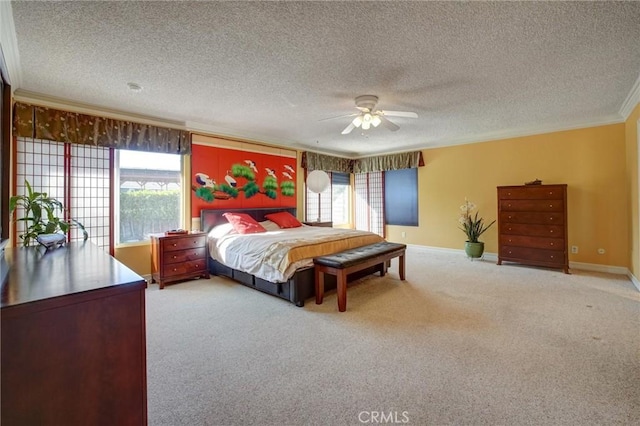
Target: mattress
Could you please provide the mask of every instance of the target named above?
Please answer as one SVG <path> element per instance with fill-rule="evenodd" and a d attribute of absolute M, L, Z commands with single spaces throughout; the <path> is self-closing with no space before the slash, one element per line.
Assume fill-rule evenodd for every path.
<path fill-rule="evenodd" d="M 383 241 L 379 235 L 364 231 L 346 229 L 306 226 L 291 228 L 270 230 L 266 232 L 251 234 L 239 234 L 229 231 L 221 225 L 212 229 L 209 235 L 208 242 L 210 256 L 215 260 L 229 267 L 255 276 L 271 282 L 286 282 L 294 274 L 297 269 L 313 265 L 313 257 L 321 256 Z"/>

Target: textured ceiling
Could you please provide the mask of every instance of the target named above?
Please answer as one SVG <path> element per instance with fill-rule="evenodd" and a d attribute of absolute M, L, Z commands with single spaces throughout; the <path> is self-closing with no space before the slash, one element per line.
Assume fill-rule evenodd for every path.
<path fill-rule="evenodd" d="M 432 147 L 537 131 L 620 121 L 620 109 L 640 74 L 640 2 L 165 2 L 73 2 L 12 2 L 21 68 L 21 90 L 86 104 L 185 123 L 186 127 L 298 148 L 355 156 Z M 418 112 L 419 118 L 392 118 L 401 128 L 394 133 L 382 127 L 341 135 L 351 118 L 320 120 L 356 112 L 354 97 L 365 94 L 378 95 L 380 109 Z M 135 81 L 145 89 L 133 94 L 126 83 Z"/>

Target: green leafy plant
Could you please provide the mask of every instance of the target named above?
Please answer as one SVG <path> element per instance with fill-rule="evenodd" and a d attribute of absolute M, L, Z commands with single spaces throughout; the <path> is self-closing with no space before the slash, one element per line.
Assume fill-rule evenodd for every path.
<path fill-rule="evenodd" d="M 46 192 L 37 192 L 33 190 L 29 182 L 25 180 L 25 186 L 27 190 L 27 195 L 17 195 L 10 198 L 9 208 L 11 216 L 18 207 L 24 208 L 24 216 L 15 220 L 20 221 L 25 223 L 25 232 L 19 236 L 23 243 L 23 246 L 29 246 L 40 234 L 67 233 L 73 227 L 79 228 L 83 234 L 84 240 L 88 240 L 88 234 L 84 227 L 81 223 L 74 219 L 65 220 L 60 218 L 56 215 L 56 211 L 64 212 L 63 204 L 55 198 L 49 197 Z"/>
<path fill-rule="evenodd" d="M 462 226 L 458 227 L 466 234 L 468 242 L 475 243 L 479 242 L 478 239 L 481 235 L 495 223 L 495 220 L 485 226 L 484 220 L 481 216 L 479 219 L 476 209 L 477 208 L 475 204 L 465 199 L 465 203 L 460 207 L 461 213 L 459 221 Z M 472 215 L 475 210 L 475 215 Z"/>

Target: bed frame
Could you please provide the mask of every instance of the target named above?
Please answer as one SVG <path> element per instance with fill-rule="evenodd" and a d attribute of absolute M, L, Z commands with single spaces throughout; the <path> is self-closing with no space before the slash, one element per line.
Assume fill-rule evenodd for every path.
<path fill-rule="evenodd" d="M 255 289 L 278 297 L 288 301 L 299 307 L 303 307 L 306 300 L 315 296 L 315 277 L 313 265 L 298 269 L 288 281 L 283 283 L 277 283 L 265 280 L 244 272 L 229 267 L 220 263 L 208 256 L 208 267 L 210 274 L 228 277 L 242 284 Z M 296 208 L 282 208 L 229 209 L 202 209 L 200 215 L 202 230 L 208 233 L 214 226 L 228 222 L 222 215 L 227 212 L 240 213 L 245 213 L 258 221 L 264 221 L 267 214 L 286 211 L 296 216 Z M 379 266 L 374 266 L 348 275 L 347 281 L 349 282 L 373 273 L 380 272 Z M 326 275 L 324 281 L 324 291 L 336 289 L 337 285 L 336 277 L 332 275 Z"/>
<path fill-rule="evenodd" d="M 216 261 L 209 256 L 208 261 L 209 272 L 214 275 L 225 276 L 247 286 L 284 299 L 300 307 L 304 306 L 305 300 L 315 296 L 314 266 L 297 270 L 293 276 L 285 283 L 275 283 L 259 278 L 247 273 L 230 268 Z M 296 216 L 296 208 L 258 208 L 254 209 L 201 209 L 201 230 L 209 232 L 214 226 L 228 222 L 222 215 L 227 212 L 246 213 L 258 221 L 266 220 L 264 215 L 285 211 Z M 333 289 L 337 285 L 334 280 Z"/>

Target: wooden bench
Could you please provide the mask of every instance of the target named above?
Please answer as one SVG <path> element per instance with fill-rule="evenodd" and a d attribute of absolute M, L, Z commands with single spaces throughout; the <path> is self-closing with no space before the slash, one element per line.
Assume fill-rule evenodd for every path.
<path fill-rule="evenodd" d="M 338 307 L 340 312 L 344 312 L 346 307 L 347 275 L 380 264 L 380 275 L 384 276 L 391 258 L 399 257 L 399 275 L 401 280 L 405 280 L 405 244 L 393 243 L 385 241 L 329 255 L 314 258 L 316 304 L 322 304 L 324 293 L 324 274 L 336 275 Z"/>

